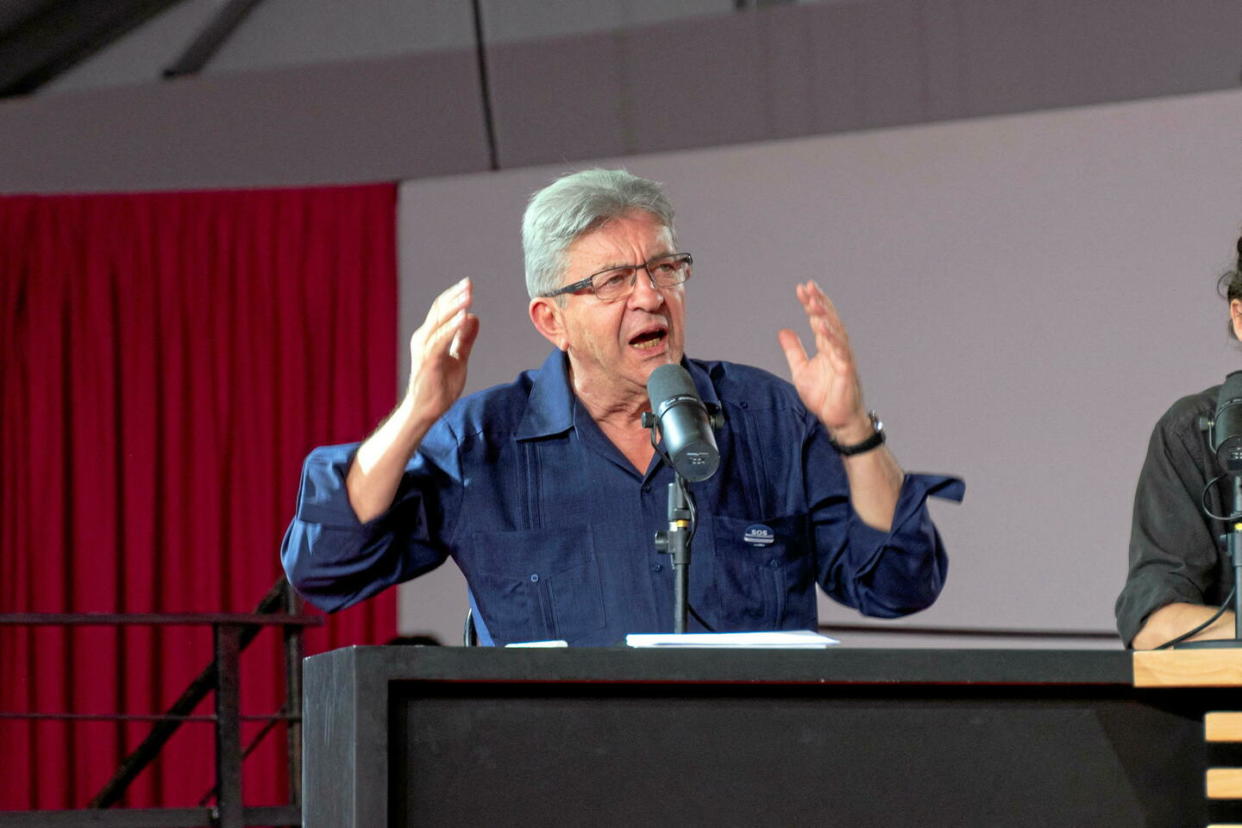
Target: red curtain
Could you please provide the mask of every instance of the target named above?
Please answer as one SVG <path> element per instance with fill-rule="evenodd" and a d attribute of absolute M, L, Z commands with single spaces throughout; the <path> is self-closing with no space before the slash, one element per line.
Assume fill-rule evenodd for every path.
<path fill-rule="evenodd" d="M 301 460 L 313 445 L 361 438 L 391 407 L 395 398 L 397 305 L 394 185 L 292 190 L 0 198 L 0 612 L 250 612 L 279 577 L 278 542 L 292 513 Z M 0 628 L 0 711 L 93 713 L 161 713 L 211 660 L 210 627 Z M 83 807 L 114 773 L 120 759 L 148 734 L 149 722 L 59 722 L 0 719 L 0 809 Z M 183 724 L 156 764 L 144 771 L 123 804 L 134 808 L 195 806 L 214 783 L 214 736 L 210 724 Z M 395 595 L 392 591 L 334 617 L 308 635 L 307 654 L 353 643 L 382 643 L 395 635 Z M 278 634 L 269 628 L 242 655 L 242 714 L 275 713 L 284 687 Z M 283 729 L 277 728 L 245 762 L 246 805 L 278 804 L 287 796 Z M 246 724 L 242 744 L 248 744 L 261 725 Z M 210 695 L 195 713 L 213 712 Z"/>

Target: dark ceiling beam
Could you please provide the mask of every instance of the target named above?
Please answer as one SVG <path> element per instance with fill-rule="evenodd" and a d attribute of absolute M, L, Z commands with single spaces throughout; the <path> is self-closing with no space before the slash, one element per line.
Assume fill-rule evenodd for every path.
<path fill-rule="evenodd" d="M 0 97 L 28 94 L 181 0 L 63 0 L 47 5 L 0 34 Z"/>
<path fill-rule="evenodd" d="M 163 76 L 167 78 L 195 74 L 202 69 L 244 19 L 263 0 L 229 0 L 208 22 L 177 59 L 163 71 Z"/>

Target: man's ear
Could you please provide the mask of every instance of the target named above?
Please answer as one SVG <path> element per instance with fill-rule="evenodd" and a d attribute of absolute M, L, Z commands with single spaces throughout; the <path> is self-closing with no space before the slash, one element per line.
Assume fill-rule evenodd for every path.
<path fill-rule="evenodd" d="M 561 308 L 555 298 L 537 297 L 530 301 L 528 310 L 530 318 L 534 326 L 549 342 L 562 351 L 566 349 L 568 342 Z"/>
<path fill-rule="evenodd" d="M 1230 313 L 1232 326 L 1236 337 L 1242 341 L 1242 300 L 1236 299 L 1230 300 Z"/>

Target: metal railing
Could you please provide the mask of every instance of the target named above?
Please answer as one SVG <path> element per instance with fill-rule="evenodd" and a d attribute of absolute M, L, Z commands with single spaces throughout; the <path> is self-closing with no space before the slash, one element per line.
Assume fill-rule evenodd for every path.
<path fill-rule="evenodd" d="M 265 596 L 254 613 L 179 614 L 27 613 L 0 614 L 0 625 L 35 626 L 210 626 L 213 631 L 213 659 L 164 714 L 99 714 L 0 712 L 0 719 L 57 720 L 153 721 L 151 732 L 123 761 L 111 779 L 90 801 L 85 810 L 0 811 L 0 828 L 51 828 L 55 826 L 94 826 L 178 828 L 196 826 L 239 828 L 246 826 L 296 826 L 301 824 L 301 678 L 304 628 L 323 624 L 323 617 L 300 614 L 300 601 L 283 577 Z M 120 801 L 131 782 L 149 765 L 181 725 L 187 722 L 214 722 L 216 763 L 215 784 L 197 808 L 118 809 L 111 806 Z M 265 627 L 282 628 L 286 701 L 278 713 L 266 716 L 243 716 L 240 711 L 240 654 Z M 287 722 L 287 754 L 289 774 L 289 804 L 281 806 L 244 807 L 242 793 L 242 762 L 278 722 Z M 257 720 L 268 722 L 244 752 L 241 741 L 241 722 Z M 191 715 L 194 708 L 213 690 L 216 698 L 214 716 Z M 214 795 L 215 807 L 204 804 Z"/>

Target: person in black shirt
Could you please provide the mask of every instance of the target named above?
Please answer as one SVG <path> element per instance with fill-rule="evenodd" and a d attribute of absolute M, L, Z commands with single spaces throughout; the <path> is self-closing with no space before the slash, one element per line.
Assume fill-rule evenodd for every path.
<path fill-rule="evenodd" d="M 1135 495 L 1127 581 L 1114 607 L 1118 630 L 1127 647 L 1150 650 L 1186 633 L 1210 619 L 1228 595 L 1233 575 L 1226 548 L 1218 539 L 1226 529 L 1224 523 L 1205 516 L 1203 501 L 1215 515 L 1229 514 L 1232 503 L 1224 480 L 1211 487 L 1203 498 L 1205 486 L 1223 472 L 1199 427 L 1199 417 L 1214 414 L 1219 386 L 1179 399 L 1160 419 L 1153 432 Z M 1219 283 L 1228 302 L 1232 335 L 1242 341 L 1242 238 L 1238 238 L 1238 267 L 1222 276 Z M 1221 639 L 1234 637 L 1235 614 L 1227 612 L 1190 639 Z"/>

